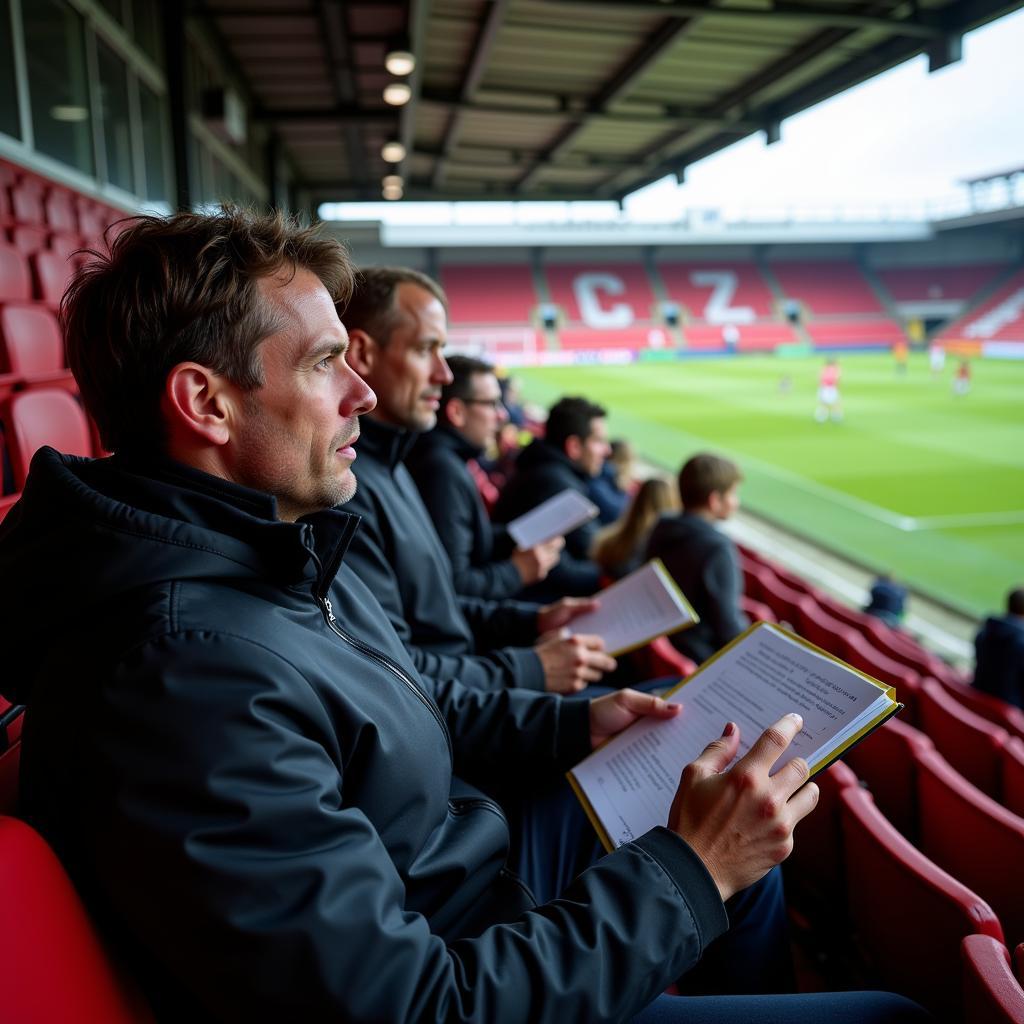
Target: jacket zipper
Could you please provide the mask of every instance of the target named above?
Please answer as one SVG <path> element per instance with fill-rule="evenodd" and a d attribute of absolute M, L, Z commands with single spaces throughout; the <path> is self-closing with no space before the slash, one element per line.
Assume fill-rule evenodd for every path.
<path fill-rule="evenodd" d="M 326 597 L 316 599 L 321 606 L 328 624 L 334 633 L 358 651 L 385 668 L 400 679 L 417 697 L 430 712 L 436 721 L 444 736 L 452 765 L 454 761 L 451 739 L 448 729 L 436 706 L 401 668 L 387 656 L 349 634 L 339 626 L 334 615 L 330 599 Z"/>

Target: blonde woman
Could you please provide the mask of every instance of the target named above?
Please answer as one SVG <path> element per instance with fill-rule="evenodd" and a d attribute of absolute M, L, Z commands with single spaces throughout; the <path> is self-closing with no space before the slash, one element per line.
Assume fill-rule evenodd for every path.
<path fill-rule="evenodd" d="M 680 504 L 675 484 L 662 477 L 652 477 L 642 483 L 625 512 L 617 521 L 604 528 L 596 537 L 591 557 L 605 576 L 615 579 L 621 578 L 641 564 L 648 537 L 660 516 L 680 511 Z"/>

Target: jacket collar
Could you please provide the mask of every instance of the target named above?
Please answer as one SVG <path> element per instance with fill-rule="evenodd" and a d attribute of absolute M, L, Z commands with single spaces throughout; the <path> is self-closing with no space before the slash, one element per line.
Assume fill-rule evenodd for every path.
<path fill-rule="evenodd" d="M 369 416 L 360 417 L 360 431 L 359 450 L 385 465 L 392 471 L 404 460 L 419 434 L 386 424 Z"/>
<path fill-rule="evenodd" d="M 420 443 L 426 445 L 433 444 L 452 451 L 463 461 L 477 459 L 484 454 L 485 449 L 470 442 L 459 432 L 447 424 L 439 421 L 438 425 L 431 431 L 420 435 Z"/>

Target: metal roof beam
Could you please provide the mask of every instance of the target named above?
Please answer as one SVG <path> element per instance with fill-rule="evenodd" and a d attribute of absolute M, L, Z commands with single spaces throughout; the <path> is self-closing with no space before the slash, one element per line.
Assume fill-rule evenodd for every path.
<path fill-rule="evenodd" d="M 446 171 L 446 163 L 457 144 L 462 125 L 463 104 L 471 100 L 483 76 L 498 31 L 503 22 L 509 0 L 492 0 L 490 7 L 479 26 L 477 36 L 471 51 L 472 55 L 459 91 L 461 103 L 452 111 L 434 168 L 432 186 L 438 189 L 443 183 Z"/>
<path fill-rule="evenodd" d="M 852 29 L 881 29 L 889 33 L 934 40 L 942 35 L 942 30 L 934 21 L 921 17 L 893 18 L 862 13 L 855 10 L 808 4 L 797 4 L 779 0 L 767 6 L 751 7 L 730 6 L 722 7 L 690 0 L 666 0 L 662 2 L 631 2 L 627 0 L 543 0 L 550 5 L 607 9 L 634 14 L 656 14 L 662 17 L 684 18 L 710 16 L 722 19 L 774 19 L 777 23 L 784 20 L 800 24 L 830 26 Z"/>
<path fill-rule="evenodd" d="M 294 108 L 270 109 L 261 107 L 254 110 L 251 115 L 253 121 L 285 124 L 343 122 L 393 124 L 395 117 L 395 108 L 390 107 L 374 108 L 367 108 L 354 104 L 337 104 L 331 107 Z"/>
<path fill-rule="evenodd" d="M 406 151 L 406 157 L 396 165 L 395 172 L 408 182 L 405 172 L 409 152 L 413 149 L 415 139 L 416 113 L 421 91 L 423 77 L 426 34 L 430 16 L 431 0 L 409 0 L 408 34 L 410 49 L 416 58 L 415 67 L 408 81 L 411 89 L 411 98 L 401 109 L 399 138 Z"/>
<path fill-rule="evenodd" d="M 589 101 L 588 108 L 592 114 L 604 113 L 610 105 L 621 99 L 633 88 L 640 77 L 663 55 L 666 50 L 688 31 L 693 23 L 691 19 L 680 21 L 670 19 L 665 21 L 645 39 L 641 45 L 607 81 Z M 537 176 L 543 169 L 556 161 L 560 153 L 566 149 L 591 119 L 587 116 L 566 126 L 552 143 L 514 185 L 517 191 L 524 191 L 529 188 Z"/>

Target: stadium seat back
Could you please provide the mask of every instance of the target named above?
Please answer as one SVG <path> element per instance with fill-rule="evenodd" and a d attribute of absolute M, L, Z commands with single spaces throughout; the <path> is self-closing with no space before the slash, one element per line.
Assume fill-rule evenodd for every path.
<path fill-rule="evenodd" d="M 153 1018 L 132 988 L 117 972 L 67 875 L 49 846 L 29 825 L 12 817 L 0 817 L 0 960 L 4 965 L 3 1015 L 6 1020 L 42 1024 L 76 1021 L 110 1024 L 144 1024 Z"/>
<path fill-rule="evenodd" d="M 1006 731 L 986 720 L 962 705 L 935 680 L 926 680 L 921 688 L 918 711 L 920 728 L 933 740 L 936 747 L 955 769 L 970 782 L 995 799 L 999 799 L 1001 788 L 1002 762 L 1001 750 L 1008 738 Z"/>
<path fill-rule="evenodd" d="M 83 410 L 68 392 L 55 389 L 40 389 L 13 394 L 7 401 L 4 420 L 15 486 L 20 489 L 24 486 L 32 456 L 41 446 L 48 445 L 65 454 L 92 456 L 93 450 L 88 422 Z"/>
<path fill-rule="evenodd" d="M 45 227 L 34 225 L 18 225 L 12 229 L 11 234 L 12 244 L 23 254 L 27 256 L 47 248 L 49 233 Z"/>
<path fill-rule="evenodd" d="M 44 203 L 44 210 L 47 223 L 53 231 L 74 233 L 78 231 L 78 218 L 72 194 L 64 189 L 55 187 L 50 190 Z"/>
<path fill-rule="evenodd" d="M 916 773 L 917 769 L 917 755 L 934 749 L 934 744 L 925 734 L 897 718 L 893 718 L 847 752 L 843 758 L 860 779 L 865 782 L 877 806 L 889 821 L 906 837 L 912 840 L 916 839 L 918 818 Z"/>
<path fill-rule="evenodd" d="M 1024 893 L 1019 879 L 1024 861 L 1024 819 L 1009 811 L 961 776 L 937 750 L 919 754 L 917 775 L 920 847 L 925 854 L 976 892 L 992 906 L 1002 923 L 1007 938 L 1014 942 L 1024 941 Z"/>
<path fill-rule="evenodd" d="M 675 648 L 667 635 L 655 639 L 648 644 L 632 653 L 632 663 L 638 678 L 651 679 L 672 676 L 684 679 L 696 671 L 696 664 Z"/>
<path fill-rule="evenodd" d="M 1006 702 L 1000 698 L 977 689 L 971 684 L 957 680 L 939 679 L 943 686 L 958 702 L 975 714 L 1004 729 L 1011 735 L 1024 739 L 1024 710 Z"/>
<path fill-rule="evenodd" d="M 31 255 L 30 260 L 33 268 L 37 297 L 52 309 L 57 310 L 75 269 L 69 261 L 55 252 L 47 250 Z"/>
<path fill-rule="evenodd" d="M 1002 750 L 1001 803 L 1015 814 L 1024 817 L 1024 741 L 1017 737 L 1011 737 Z"/>
<path fill-rule="evenodd" d="M 9 304 L 0 308 L 0 337 L 4 346 L 8 371 L 24 376 L 29 376 L 63 370 L 65 366 L 63 341 L 57 321 L 51 310 L 36 304 Z"/>
<path fill-rule="evenodd" d="M 981 932 L 1003 941 L 1001 924 L 983 899 L 920 852 L 889 823 L 865 790 L 849 786 L 840 795 L 848 904 L 857 942 L 875 983 L 915 999 L 944 1019 L 953 1019 L 961 1004 L 959 948 L 963 936 Z"/>
<path fill-rule="evenodd" d="M 24 706 L 14 705 L 0 697 L 0 815 L 15 813 L 17 804 L 21 746 L 20 741 L 24 718 Z"/>
<path fill-rule="evenodd" d="M 830 617 L 812 596 L 806 595 L 798 602 L 798 631 L 807 639 L 824 650 L 838 657 L 843 658 L 854 634 L 850 628 Z"/>
<path fill-rule="evenodd" d="M 0 243 L 0 301 L 32 301 L 32 278 L 26 258 L 18 249 Z"/>
<path fill-rule="evenodd" d="M 45 225 L 44 209 L 40 190 L 33 185 L 22 183 L 11 190 L 11 200 L 12 210 L 15 221 L 19 223 Z"/>
<path fill-rule="evenodd" d="M 1004 944 L 987 935 L 972 935 L 964 938 L 961 945 L 963 968 L 964 1016 L 972 1024 L 1024 1024 L 1024 989 L 1013 971 L 1010 954 Z"/>

